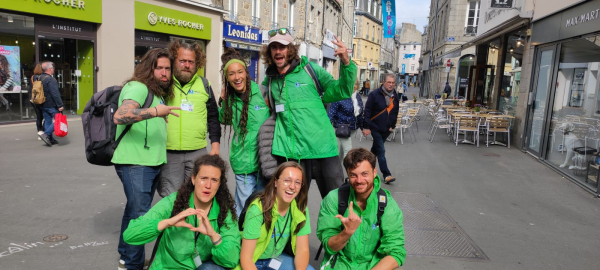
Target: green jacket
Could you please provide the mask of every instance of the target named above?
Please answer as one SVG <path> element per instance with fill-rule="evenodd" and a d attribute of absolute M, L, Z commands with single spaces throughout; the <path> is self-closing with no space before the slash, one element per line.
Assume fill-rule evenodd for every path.
<path fill-rule="evenodd" d="M 212 208 L 208 215 L 211 225 L 222 238 L 222 243 L 215 247 L 208 236 L 200 234 L 196 246 L 202 261 L 212 261 L 226 268 L 232 268 L 239 264 L 239 254 L 241 250 L 241 237 L 237 222 L 233 221 L 230 210 L 222 227 L 218 227 L 217 220 L 220 207 L 214 198 Z M 155 256 L 151 269 L 196 269 L 193 259 L 195 233 L 188 228 L 176 227 L 170 227 L 165 229 Z M 160 232 L 157 228 L 159 221 L 170 218 L 177 192 L 162 199 L 144 215 L 130 222 L 128 227 L 123 234 L 123 238 L 126 243 L 133 245 L 142 245 L 151 242 L 157 238 Z M 186 222 L 197 227 L 197 217 L 188 215 Z M 189 208 L 194 208 L 193 192 L 189 202 Z"/>
<path fill-rule="evenodd" d="M 273 230 L 277 220 L 280 215 L 277 209 L 277 202 L 275 202 L 272 208 L 272 220 L 270 228 L 267 230 L 265 223 L 261 227 L 261 235 L 258 239 L 253 256 L 253 260 L 255 263 L 262 254 L 263 254 L 272 238 L 271 238 Z M 296 243 L 296 239 L 297 237 L 295 233 L 297 226 L 302 222 L 306 220 L 306 217 L 298 207 L 295 199 L 291 202 L 290 207 L 292 218 L 290 232 L 292 232 L 291 241 L 291 246 L 295 255 Z M 262 204 L 259 198 L 257 198 L 248 206 L 256 205 L 262 211 Z M 238 264 L 235 270 L 241 269 L 241 266 Z M 309 213 L 308 207 L 306 207 L 306 215 L 310 214 Z M 308 222 L 303 226 L 311 226 Z"/>
<path fill-rule="evenodd" d="M 357 69 L 353 61 L 348 65 L 341 64 L 340 79 L 336 80 L 324 69 L 318 65 L 312 65 L 318 79 L 324 91 L 321 101 L 313 81 L 304 69 L 305 65 L 309 63 L 306 57 L 302 56 L 300 62 L 294 61 L 283 79 L 274 67 L 269 67 L 263 85 L 268 86 L 271 79 L 271 93 L 276 105 L 284 105 L 284 111 L 278 113 L 277 117 L 272 150 L 272 154 L 294 159 L 308 159 L 333 157 L 338 155 L 338 148 L 336 135 L 325 110 L 323 103 L 329 103 L 350 98 L 352 93 L 356 77 Z"/>
<path fill-rule="evenodd" d="M 402 211 L 387 190 L 387 205 L 381 218 L 383 237 L 379 228 L 375 226 L 377 219 L 377 211 L 378 203 L 377 192 L 380 188 L 380 179 L 377 175 L 374 181 L 374 188 L 367 200 L 366 210 L 361 211 L 356 202 L 356 198 L 352 188 L 348 199 L 354 202 L 353 212 L 362 217 L 362 222 L 338 256 L 335 266 L 336 270 L 350 269 L 354 270 L 371 269 L 385 256 L 392 256 L 400 266 L 405 262 L 406 252 L 404 245 L 404 235 Z M 328 245 L 329 239 L 341 232 L 342 224 L 340 220 L 334 217 L 338 214 L 338 190 L 334 189 L 322 201 L 317 224 L 317 237 L 323 244 L 325 251 L 325 255 L 321 265 L 326 269 L 332 269 L 329 260 L 336 253 Z M 343 215 L 347 218 L 349 210 Z M 381 245 L 375 249 L 379 240 Z"/>
<path fill-rule="evenodd" d="M 248 108 L 247 133 L 243 142 L 239 136 L 238 127 L 243 106 L 243 101 L 235 94 L 232 109 L 233 115 L 233 127 L 234 135 L 231 142 L 230 159 L 231 166 L 235 174 L 247 174 L 255 172 L 259 170 L 258 152 L 257 147 L 258 142 L 257 135 L 260 127 L 270 114 L 269 109 L 262 95 L 258 85 L 253 80 L 251 83 L 251 94 Z M 224 123 L 222 119 L 223 113 L 223 109 L 219 108 L 219 118 L 222 124 L 227 125 L 231 125 L 232 123 Z"/>
<path fill-rule="evenodd" d="M 205 86 L 197 74 L 189 82 L 182 87 L 178 80 L 173 76 L 173 84 L 174 98 L 167 100 L 167 106 L 181 106 L 181 102 L 184 98 L 190 101 L 194 104 L 193 112 L 180 110 L 172 110 L 180 116 L 178 117 L 171 115 L 168 116 L 167 131 L 167 150 L 196 150 L 204 148 L 207 146 L 206 136 L 208 131 L 211 113 L 209 110 L 211 103 L 214 103 L 214 98 L 210 100 L 205 88 L 210 86 Z M 220 129 L 218 134 L 210 133 L 211 141 L 215 141 L 215 134 L 218 142 L 220 135 Z"/>

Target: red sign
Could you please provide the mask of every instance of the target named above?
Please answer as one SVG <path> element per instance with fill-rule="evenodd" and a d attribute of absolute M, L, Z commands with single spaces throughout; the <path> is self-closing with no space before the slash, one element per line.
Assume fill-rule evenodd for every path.
<path fill-rule="evenodd" d="M 447 67 L 451 67 L 451 61 L 452 60 L 448 59 L 446 65 Z"/>

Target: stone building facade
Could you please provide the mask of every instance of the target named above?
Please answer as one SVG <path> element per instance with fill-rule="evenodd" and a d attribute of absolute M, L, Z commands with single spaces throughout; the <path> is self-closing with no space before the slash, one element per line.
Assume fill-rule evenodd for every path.
<path fill-rule="evenodd" d="M 358 78 L 361 83 L 367 78 L 371 80 L 371 86 L 374 90 L 379 84 L 380 57 L 381 43 L 383 40 L 383 27 L 381 11 L 381 4 L 380 0 L 356 0 L 355 5 L 355 15 L 354 22 L 355 28 L 353 44 L 353 59 L 356 63 L 358 68 Z"/>

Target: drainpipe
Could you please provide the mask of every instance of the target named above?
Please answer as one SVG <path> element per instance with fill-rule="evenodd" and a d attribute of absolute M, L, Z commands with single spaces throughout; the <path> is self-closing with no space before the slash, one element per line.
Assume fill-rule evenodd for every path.
<path fill-rule="evenodd" d="M 308 8 L 308 6 L 309 0 L 304 0 L 306 1 L 305 14 L 305 26 L 304 37 L 304 41 L 306 44 L 306 55 L 308 59 L 309 51 L 309 44 L 307 40 L 308 22 L 308 12 L 310 12 Z"/>
<path fill-rule="evenodd" d="M 433 56 L 434 46 L 435 36 L 437 25 L 437 20 L 438 8 L 439 0 L 436 0 L 436 6 L 434 20 L 432 38 L 431 42 L 431 46 L 429 62 L 428 82 L 431 87 L 431 74 L 433 70 L 432 71 Z M 429 87 L 429 91 L 430 93 L 432 89 Z"/>

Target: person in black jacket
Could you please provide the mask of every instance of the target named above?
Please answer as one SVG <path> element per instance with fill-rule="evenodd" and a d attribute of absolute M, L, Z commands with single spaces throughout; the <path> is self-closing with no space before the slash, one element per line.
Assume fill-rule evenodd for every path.
<path fill-rule="evenodd" d="M 384 183 L 389 184 L 395 180 L 388 168 L 385 155 L 385 149 L 384 144 L 386 139 L 396 126 L 399 107 L 399 95 L 394 91 L 396 78 L 394 74 L 386 74 L 383 86 L 371 92 L 368 97 L 364 110 L 363 136 L 367 136 L 371 134 L 373 138 L 373 144 L 371 150 L 376 156 L 384 179 Z"/>
<path fill-rule="evenodd" d="M 42 82 L 45 99 L 42 110 L 44 117 L 44 123 L 45 133 L 39 135 L 40 139 L 50 146 L 54 145 L 59 143 L 53 138 L 54 126 L 53 119 L 56 114 L 63 111 L 63 102 L 62 102 L 57 81 L 53 76 L 55 70 L 53 62 L 47 61 L 42 63 L 42 74 L 38 77 Z"/>

